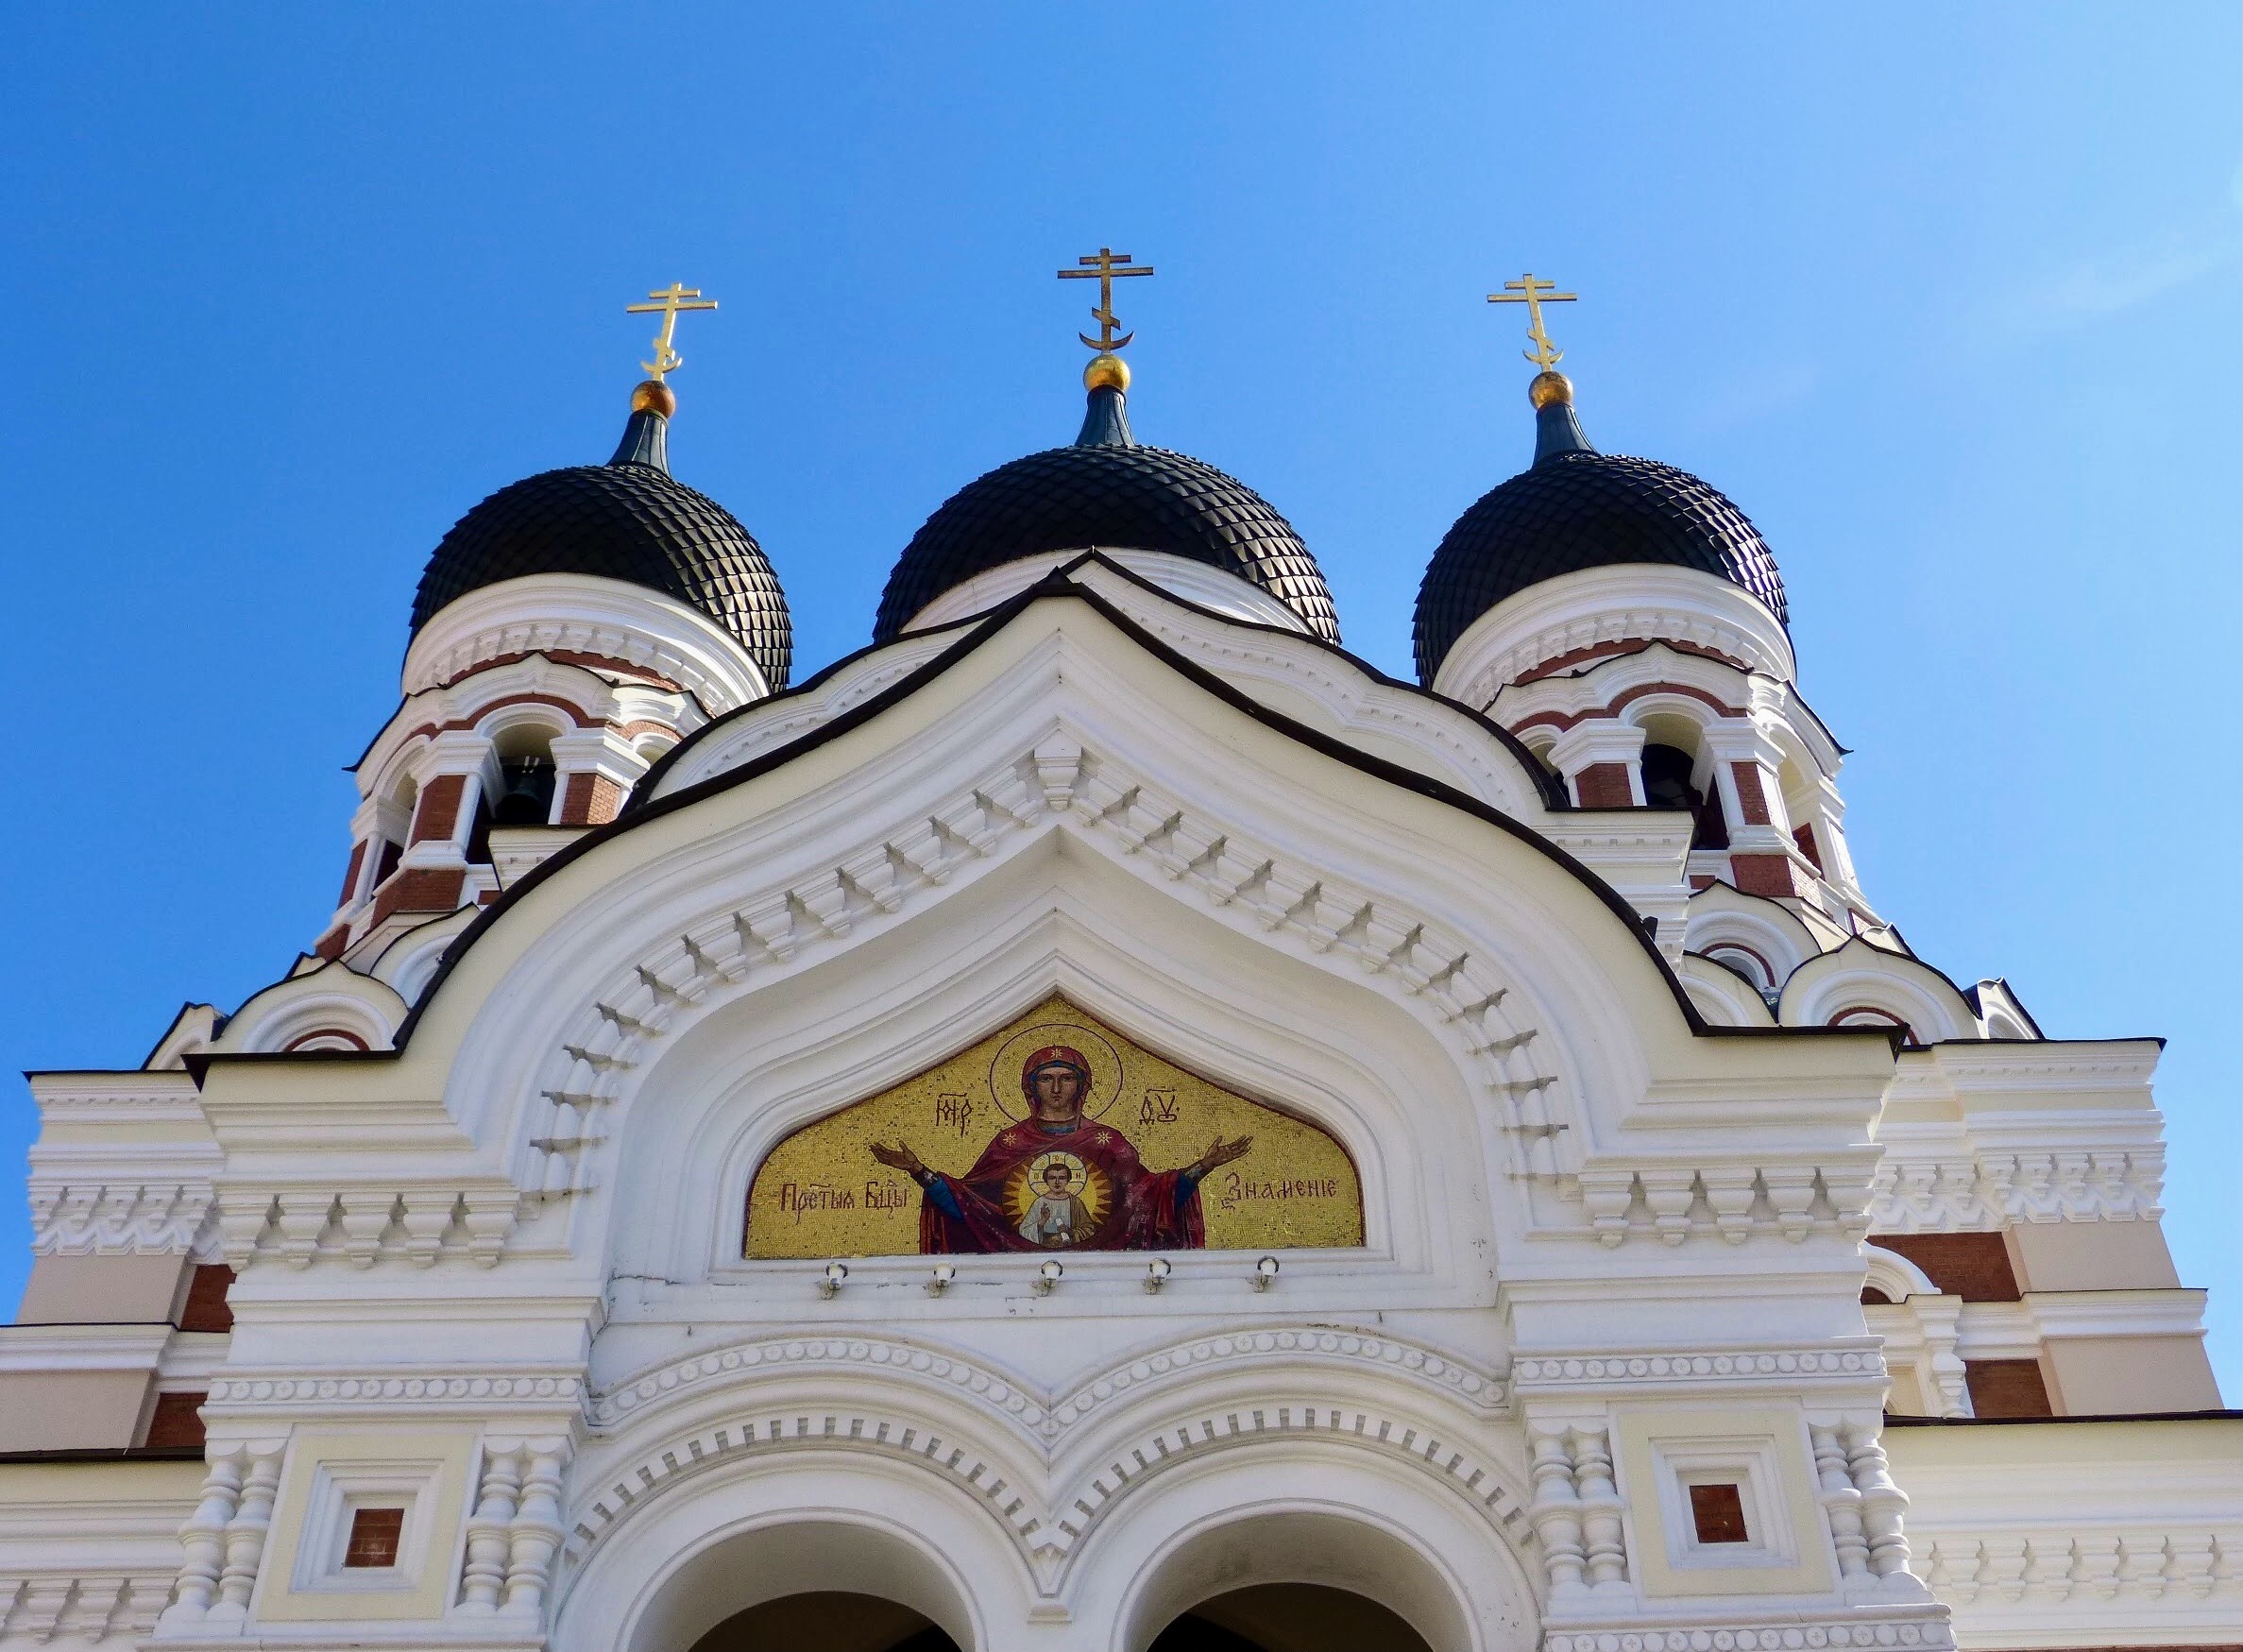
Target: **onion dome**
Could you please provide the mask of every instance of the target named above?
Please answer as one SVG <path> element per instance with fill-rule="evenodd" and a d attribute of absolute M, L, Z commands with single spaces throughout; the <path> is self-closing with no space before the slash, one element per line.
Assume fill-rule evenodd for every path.
<path fill-rule="evenodd" d="M 885 588 L 875 623 L 875 642 L 892 641 L 932 601 L 969 579 L 1016 560 L 1047 554 L 1099 549 L 1162 553 L 1205 564 L 1258 586 L 1300 616 L 1309 633 L 1330 643 L 1339 640 L 1335 608 L 1318 565 L 1287 521 L 1259 495 L 1235 479 L 1188 455 L 1137 444 L 1126 415 L 1127 367 L 1116 356 L 1102 352 L 1084 373 L 1089 394 L 1084 422 L 1075 444 L 1029 454 L 998 468 L 962 488 L 935 511 L 906 547 Z"/>
<path fill-rule="evenodd" d="M 673 480 L 668 468 L 666 434 L 676 401 L 667 385 L 652 381 L 637 385 L 623 437 L 607 464 L 550 470 L 515 483 L 485 498 L 452 527 L 434 552 L 419 583 L 411 616 L 415 633 L 451 601 L 470 591 L 518 576 L 577 573 L 621 581 L 660 592 L 705 613 L 735 637 L 774 691 L 788 683 L 792 633 L 789 607 L 769 559 L 743 525 L 714 500 Z"/>
<path fill-rule="evenodd" d="M 1664 564 L 1696 569 L 1740 587 L 1789 624 L 1783 584 L 1772 554 L 1752 522 L 1720 491 L 1679 468 L 1654 460 L 1601 453 L 1589 442 L 1572 410 L 1571 383 L 1561 374 L 1545 370 L 1529 386 L 1538 423 L 1533 466 L 1487 493 L 1455 522 L 1436 551 L 1421 586 L 1416 611 L 1415 650 L 1419 680 L 1430 686 L 1451 648 L 1476 621 L 1514 593 L 1545 580 L 1591 568 L 1628 564 Z"/>

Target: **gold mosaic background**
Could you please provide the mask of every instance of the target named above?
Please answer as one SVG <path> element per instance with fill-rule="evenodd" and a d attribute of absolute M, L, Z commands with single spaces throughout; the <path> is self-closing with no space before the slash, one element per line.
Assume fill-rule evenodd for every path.
<path fill-rule="evenodd" d="M 1208 1250 L 1352 1247 L 1363 1243 L 1361 1196 L 1355 1170 L 1341 1145 L 1315 1126 L 1230 1092 L 1153 1054 L 1056 996 L 964 1051 L 883 1094 L 851 1105 L 783 1140 L 759 1168 L 749 1195 L 744 1255 L 754 1258 L 822 1258 L 919 1253 L 920 1189 L 910 1177 L 875 1162 L 868 1144 L 907 1142 L 934 1171 L 960 1175 L 971 1167 L 994 1135 L 1027 1113 L 1019 1083 L 1022 1064 L 1046 1045 L 1071 1045 L 1088 1058 L 1094 1075 L 1084 1115 L 1127 1135 L 1149 1170 L 1175 1168 L 1198 1160 L 1215 1139 L 1252 1135 L 1251 1150 L 1203 1180 L 1199 1190 Z"/>

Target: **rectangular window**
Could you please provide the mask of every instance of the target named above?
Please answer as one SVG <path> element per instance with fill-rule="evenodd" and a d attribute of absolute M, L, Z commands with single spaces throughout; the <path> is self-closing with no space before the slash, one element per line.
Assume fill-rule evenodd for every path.
<path fill-rule="evenodd" d="M 1740 1488 L 1732 1483 L 1700 1483 L 1688 1486 L 1689 1500 L 1697 1541 L 1702 1544 L 1742 1544 L 1750 1541 Z"/>
<path fill-rule="evenodd" d="M 405 1511 L 403 1507 L 361 1507 L 353 1510 L 348 1541 L 342 1563 L 346 1569 L 385 1569 L 398 1565 Z"/>

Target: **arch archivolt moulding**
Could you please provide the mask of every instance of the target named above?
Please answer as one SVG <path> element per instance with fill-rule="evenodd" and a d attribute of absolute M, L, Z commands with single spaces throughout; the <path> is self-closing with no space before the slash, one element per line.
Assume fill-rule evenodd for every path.
<path fill-rule="evenodd" d="M 1050 1456 L 1065 1438 L 1151 1393 L 1157 1396 L 1213 1374 L 1286 1373 L 1302 1368 L 1379 1372 L 1385 1379 L 1443 1396 L 1481 1419 L 1506 1414 L 1506 1388 L 1501 1376 L 1449 1351 L 1384 1333 L 1320 1324 L 1279 1325 L 1190 1337 L 1124 1354 L 1061 1389 L 1047 1389 L 1003 1368 L 950 1349 L 890 1336 L 820 1331 L 765 1337 L 670 1360 L 627 1376 L 591 1396 L 586 1419 L 596 1429 L 616 1430 L 668 1408 L 669 1402 L 735 1388 L 763 1371 L 864 1372 L 913 1382 L 931 1390 L 967 1397 L 988 1413 L 1008 1422 Z"/>
<path fill-rule="evenodd" d="M 1319 871 L 1197 804 L 1189 806 L 1057 727 L 940 805 L 829 860 L 824 871 L 724 904 L 613 972 L 545 1056 L 534 1094 L 521 1098 L 513 1157 L 518 1184 L 535 1203 L 581 1196 L 596 1188 L 608 1116 L 629 1098 L 654 1048 L 722 1004 L 862 940 L 946 886 L 976 876 L 1059 827 L 1199 894 L 1210 909 L 1286 941 L 1329 970 L 1348 961 L 1373 988 L 1422 1005 L 1500 1120 L 1517 1173 L 1555 1179 L 1577 1161 L 1577 1116 L 1540 1028 L 1524 1016 L 1530 1001 L 1447 925 L 1353 880 Z"/>
<path fill-rule="evenodd" d="M 880 1337 L 771 1337 L 668 1363 L 594 1396 L 586 1408 L 597 1437 L 580 1457 L 567 1541 L 573 1570 L 647 1506 L 699 1476 L 812 1452 L 854 1454 L 875 1473 L 931 1473 L 971 1498 L 999 1524 L 1045 1594 L 1055 1593 L 1098 1527 L 1146 1486 L 1172 1471 L 1238 1452 L 1313 1450 L 1371 1453 L 1442 1489 L 1515 1550 L 1527 1541 L 1521 1471 L 1486 1444 L 1487 1428 L 1505 1422 L 1504 1387 L 1498 1377 L 1415 1342 L 1333 1327 L 1296 1326 L 1190 1339 L 1119 1361 L 1057 1395 L 958 1354 Z M 1294 1399 L 1304 1365 L 1325 1378 L 1315 1400 Z M 859 1393 L 843 1373 L 875 1377 Z"/>

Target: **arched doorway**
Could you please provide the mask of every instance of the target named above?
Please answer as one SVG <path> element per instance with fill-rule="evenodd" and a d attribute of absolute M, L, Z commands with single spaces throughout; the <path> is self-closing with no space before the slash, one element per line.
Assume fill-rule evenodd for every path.
<path fill-rule="evenodd" d="M 1476 1643 L 1457 1590 L 1439 1563 L 1404 1531 L 1368 1519 L 1358 1510 L 1294 1507 L 1217 1519 L 1180 1535 L 1147 1575 L 1128 1610 L 1123 1644 L 1132 1652 L 1358 1652 L 1367 1646 L 1398 1652 L 1463 1652 Z"/>
<path fill-rule="evenodd" d="M 691 1652 L 960 1652 L 958 1643 L 924 1614 L 894 1601 L 864 1593 L 827 1591 L 786 1595 L 740 1611 L 705 1632 L 694 1645 Z"/>
<path fill-rule="evenodd" d="M 1149 1652 L 1432 1652 L 1423 1637 L 1395 1611 L 1361 1594 L 1319 1584 L 1259 1584 L 1206 1598 L 1170 1623 L 1155 1637 Z"/>

